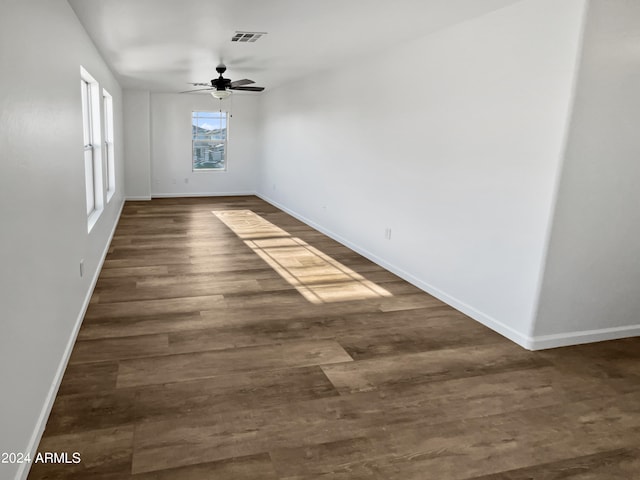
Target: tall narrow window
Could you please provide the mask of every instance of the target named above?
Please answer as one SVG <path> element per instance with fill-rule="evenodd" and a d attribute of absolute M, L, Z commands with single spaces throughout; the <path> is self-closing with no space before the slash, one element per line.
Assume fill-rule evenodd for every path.
<path fill-rule="evenodd" d="M 192 167 L 193 171 L 207 170 L 226 170 L 227 137 L 227 112 L 192 112 Z"/>
<path fill-rule="evenodd" d="M 107 201 L 109 201 L 115 192 L 116 185 L 114 152 L 113 123 L 113 101 L 112 97 L 107 91 L 103 89 L 104 121 L 104 137 L 106 168 L 107 192 Z"/>
<path fill-rule="evenodd" d="M 82 94 L 83 127 L 84 147 L 84 164 L 86 192 L 86 199 L 87 215 L 90 215 L 95 209 L 94 179 L 93 166 L 94 162 L 93 157 L 92 132 L 91 117 L 91 90 L 90 83 L 83 78 L 81 82 Z"/>
<path fill-rule="evenodd" d="M 81 66 L 81 91 L 84 145 L 84 161 L 86 196 L 86 204 L 88 220 L 88 230 L 90 231 L 97 220 L 103 208 L 102 166 L 100 124 L 100 108 L 98 84 Z"/>

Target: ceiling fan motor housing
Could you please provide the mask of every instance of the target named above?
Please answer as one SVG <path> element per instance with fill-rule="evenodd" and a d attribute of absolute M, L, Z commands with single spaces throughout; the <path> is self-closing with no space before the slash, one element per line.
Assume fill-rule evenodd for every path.
<path fill-rule="evenodd" d="M 229 87 L 231 86 L 231 80 L 222 77 L 222 72 L 220 72 L 220 76 L 216 79 L 212 79 L 210 84 L 218 90 L 225 90 Z M 216 70 L 222 70 L 224 73 L 224 69 L 218 66 Z"/>

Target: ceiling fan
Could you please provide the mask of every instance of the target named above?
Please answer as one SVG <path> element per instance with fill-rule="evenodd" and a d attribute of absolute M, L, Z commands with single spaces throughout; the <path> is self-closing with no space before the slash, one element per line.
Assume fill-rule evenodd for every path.
<path fill-rule="evenodd" d="M 190 83 L 194 86 L 202 86 L 209 87 L 193 90 L 184 91 L 179 93 L 188 93 L 202 91 L 211 91 L 211 93 L 215 98 L 222 99 L 227 97 L 231 94 L 230 90 L 247 91 L 260 92 L 264 90 L 264 87 L 250 86 L 246 86 L 255 83 L 254 80 L 244 79 L 233 81 L 223 77 L 223 73 L 227 70 L 225 64 L 221 64 L 216 67 L 219 77 L 211 80 L 210 83 Z"/>

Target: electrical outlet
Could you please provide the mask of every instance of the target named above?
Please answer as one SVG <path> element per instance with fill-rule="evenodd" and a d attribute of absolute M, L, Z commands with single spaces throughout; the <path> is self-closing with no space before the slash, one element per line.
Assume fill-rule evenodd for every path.
<path fill-rule="evenodd" d="M 385 230 L 385 239 L 389 240 L 391 239 L 391 235 L 392 231 L 390 227 L 387 227 Z"/>
<path fill-rule="evenodd" d="M 79 269 L 81 279 L 82 278 L 84 274 L 84 259 L 81 259 L 79 265 Z"/>
<path fill-rule="evenodd" d="M 187 184 L 189 183 L 189 179 L 188 178 L 184 178 L 184 183 Z"/>

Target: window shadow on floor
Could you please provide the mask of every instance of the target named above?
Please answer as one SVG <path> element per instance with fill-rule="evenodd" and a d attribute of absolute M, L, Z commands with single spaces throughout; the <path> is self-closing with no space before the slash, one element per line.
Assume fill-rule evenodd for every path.
<path fill-rule="evenodd" d="M 366 279 L 361 275 L 310 245 L 263 218 L 251 210 L 224 210 L 211 212 L 219 219 L 284 279 L 310 302 L 316 304 L 367 299 L 393 296 L 387 290 Z"/>

